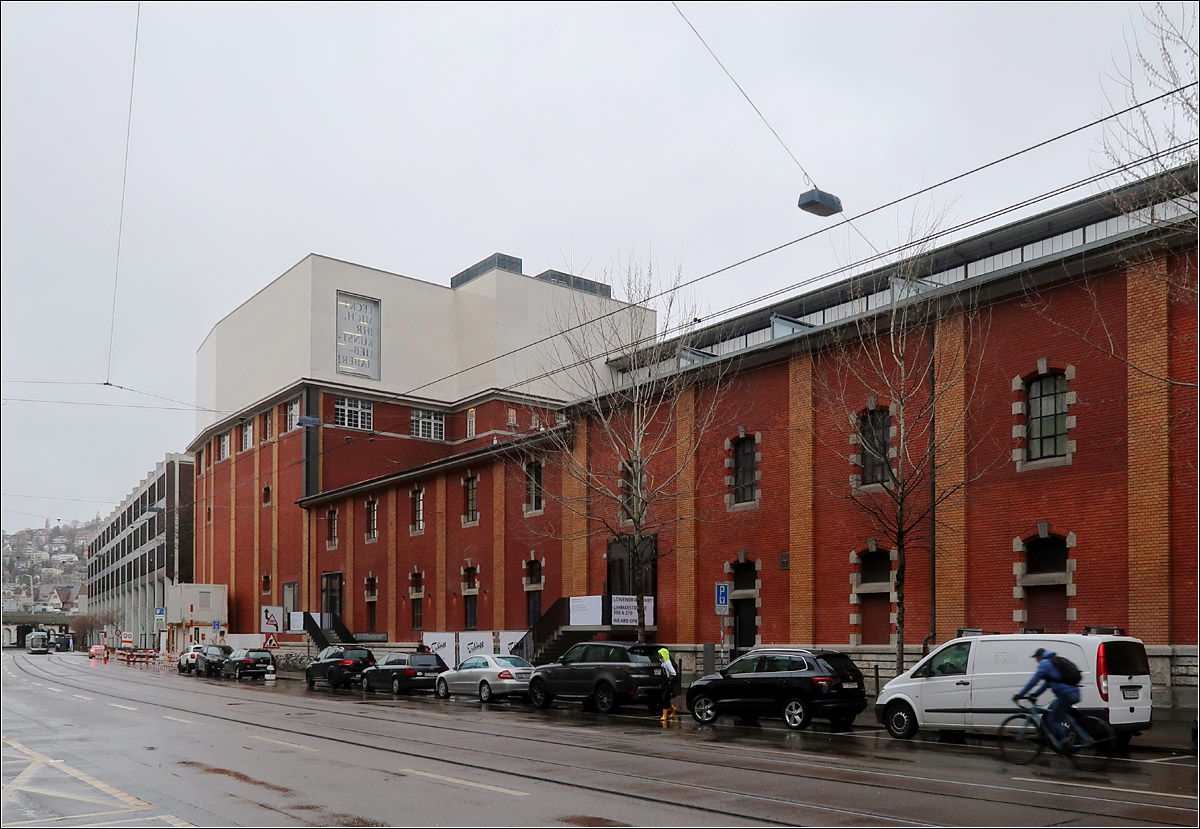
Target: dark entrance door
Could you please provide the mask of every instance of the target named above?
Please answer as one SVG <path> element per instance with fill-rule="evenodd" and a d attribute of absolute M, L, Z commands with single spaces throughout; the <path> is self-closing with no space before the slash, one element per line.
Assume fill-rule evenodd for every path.
<path fill-rule="evenodd" d="M 342 614 L 342 572 L 324 573 L 322 577 L 321 602 L 321 612 L 329 614 Z"/>
<path fill-rule="evenodd" d="M 757 631 L 757 572 L 754 563 L 748 561 L 734 565 L 733 576 L 732 612 L 734 625 L 734 655 L 745 653 L 756 645 Z"/>

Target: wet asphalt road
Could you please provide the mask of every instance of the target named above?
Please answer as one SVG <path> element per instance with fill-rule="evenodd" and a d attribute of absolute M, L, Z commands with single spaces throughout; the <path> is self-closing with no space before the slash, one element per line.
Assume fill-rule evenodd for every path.
<path fill-rule="evenodd" d="M 100 663 L 78 654 L 30 655 L 9 650 L 3 654 L 4 826 L 198 826 L 557 825 L 567 826 L 772 824 L 863 826 L 926 825 L 1197 825 L 1197 769 L 1194 755 L 1139 749 L 1098 774 L 1078 772 L 1059 757 L 1020 768 L 1004 763 L 990 739 L 954 746 L 931 741 L 900 742 L 873 728 L 833 734 L 823 722 L 794 734 L 773 723 L 751 729 L 724 721 L 706 728 L 685 719 L 665 727 L 636 710 L 606 718 L 563 703 L 544 713 L 518 701 L 483 706 L 476 701 L 305 688 L 300 682 L 223 681 L 181 676 L 172 669 L 145 669 Z"/>

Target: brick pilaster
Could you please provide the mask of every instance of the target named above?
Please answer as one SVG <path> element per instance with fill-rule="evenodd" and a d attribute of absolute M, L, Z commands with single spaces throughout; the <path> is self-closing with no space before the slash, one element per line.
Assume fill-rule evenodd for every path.
<path fill-rule="evenodd" d="M 804 354 L 791 357 L 788 371 L 789 533 L 788 546 L 790 558 L 789 581 L 789 636 L 792 643 L 815 644 L 815 553 L 813 528 L 814 518 L 814 427 L 812 355 Z"/>
<path fill-rule="evenodd" d="M 933 414 L 935 419 L 934 452 L 937 497 L 957 486 L 961 487 L 967 476 L 965 435 L 967 414 L 966 409 L 967 346 L 965 334 L 966 318 L 959 313 L 936 323 L 934 337 L 935 396 Z M 933 551 L 936 569 L 936 607 L 937 642 L 952 638 L 957 628 L 967 627 L 966 608 L 966 488 L 961 488 L 936 505 L 936 547 Z"/>
<path fill-rule="evenodd" d="M 588 502 L 587 488 L 580 471 L 588 469 L 588 430 L 586 420 L 580 419 L 575 425 L 571 459 L 564 461 L 561 484 L 564 502 L 562 513 L 563 539 L 562 544 L 562 596 L 587 596 L 588 578 L 588 568 L 587 555 L 588 547 L 586 518 L 580 514 Z M 574 474 L 568 471 L 570 464 L 578 471 Z"/>
<path fill-rule="evenodd" d="M 696 642 L 696 616 L 697 612 L 695 492 L 696 482 L 696 462 L 694 451 L 698 437 L 695 433 L 695 393 L 691 387 L 681 391 L 675 406 L 676 448 L 676 467 L 681 470 L 677 483 L 678 491 L 676 506 L 676 596 L 676 640 L 680 642 Z"/>
<path fill-rule="evenodd" d="M 1169 337 L 1168 314 L 1168 286 L 1165 259 L 1130 267 L 1126 273 L 1127 333 L 1127 414 L 1128 434 L 1127 453 L 1129 634 L 1150 644 L 1168 643 L 1170 626 L 1169 408 L 1168 385 L 1160 379 L 1168 375 Z"/>
<path fill-rule="evenodd" d="M 435 565 L 436 601 L 435 609 L 437 630 L 446 630 L 447 618 L 447 605 L 449 598 L 446 591 L 449 586 L 446 580 L 447 572 L 446 513 L 445 509 L 446 491 L 446 477 L 444 473 L 437 476 L 435 487 L 434 512 L 436 561 Z"/>

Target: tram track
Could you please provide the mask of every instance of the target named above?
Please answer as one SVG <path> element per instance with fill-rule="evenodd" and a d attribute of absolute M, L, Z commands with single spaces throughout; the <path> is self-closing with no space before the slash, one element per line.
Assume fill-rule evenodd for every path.
<path fill-rule="evenodd" d="M 580 744 L 580 732 L 611 742 L 616 736 L 595 730 L 573 731 L 564 739 L 560 729 L 521 723 L 523 733 L 534 727 L 540 734 L 514 734 L 488 727 L 487 736 L 531 745 L 627 756 L 634 747 L 639 757 L 730 773 L 747 771 L 780 779 L 779 791 L 794 791 L 811 785 L 836 784 L 869 788 L 871 794 L 861 798 L 865 803 L 878 797 L 879 790 L 923 794 L 979 804 L 1031 806 L 1030 797 L 1051 799 L 1055 810 L 1089 816 L 1114 816 L 1113 806 L 1163 811 L 1161 823 L 1168 825 L 1191 822 L 1180 815 L 1195 816 L 1196 810 L 1139 801 L 1067 795 L 1041 790 L 884 771 L 852 763 L 813 762 L 802 758 L 763 757 L 763 749 L 749 749 L 722 743 L 720 755 L 712 754 L 710 741 L 699 746 L 672 744 L 690 754 L 708 748 L 703 758 L 662 753 L 660 740 L 633 738 L 622 732 L 622 747 Z M 271 724 L 223 713 L 201 715 L 241 725 L 251 725 L 289 735 L 329 741 L 523 779 L 544 781 L 594 792 L 618 793 L 662 803 L 662 795 L 626 794 L 631 782 L 656 784 L 680 793 L 666 802 L 729 817 L 730 811 L 696 805 L 695 794 L 705 793 L 751 800 L 766 804 L 891 823 L 935 823 L 904 818 L 865 809 L 852 809 L 789 797 L 779 797 L 698 784 L 662 776 L 635 775 L 598 764 L 584 764 L 449 745 L 445 737 L 451 734 L 476 737 L 482 733 L 479 719 L 467 726 L 431 721 L 427 711 L 418 719 L 410 719 L 393 707 L 368 711 L 356 707 L 352 714 L 356 722 L 367 721 L 395 728 L 433 730 L 442 740 L 410 735 L 389 735 L 336 723 L 315 726 L 342 736 L 319 734 L 287 724 Z M 95 684 L 75 685 L 89 668 L 55 656 L 52 663 L 76 675 L 67 678 L 22 659 L 15 664 L 26 675 L 94 693 L 197 716 L 194 709 L 97 688 Z M 583 772 L 623 783 L 618 787 L 594 785 L 502 768 L 501 764 L 515 759 L 563 772 Z M 345 716 L 348 712 L 338 706 L 304 704 L 271 696 L 271 707 L 309 715 Z M 244 693 L 233 693 L 206 684 L 190 692 L 225 704 L 248 701 Z M 495 759 L 495 764 L 442 757 L 448 749 Z M 163 682 L 130 676 L 118 679 L 123 686 L 165 687 Z M 375 745 L 371 741 L 390 739 L 428 748 L 431 752 L 406 750 L 393 745 Z M 943 791 L 938 786 L 966 787 L 974 791 Z M 756 820 L 785 825 L 782 821 L 756 816 Z M 946 813 L 963 814 L 958 807 Z"/>

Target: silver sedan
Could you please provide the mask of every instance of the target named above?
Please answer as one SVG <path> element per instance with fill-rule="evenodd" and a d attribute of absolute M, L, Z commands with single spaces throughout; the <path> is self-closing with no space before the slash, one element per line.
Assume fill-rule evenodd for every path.
<path fill-rule="evenodd" d="M 464 660 L 456 670 L 446 671 L 439 676 L 436 686 L 436 696 L 447 699 L 451 694 L 464 694 L 477 695 L 481 702 L 487 703 L 499 697 L 527 694 L 532 665 L 521 657 L 493 655 L 477 655 Z"/>

